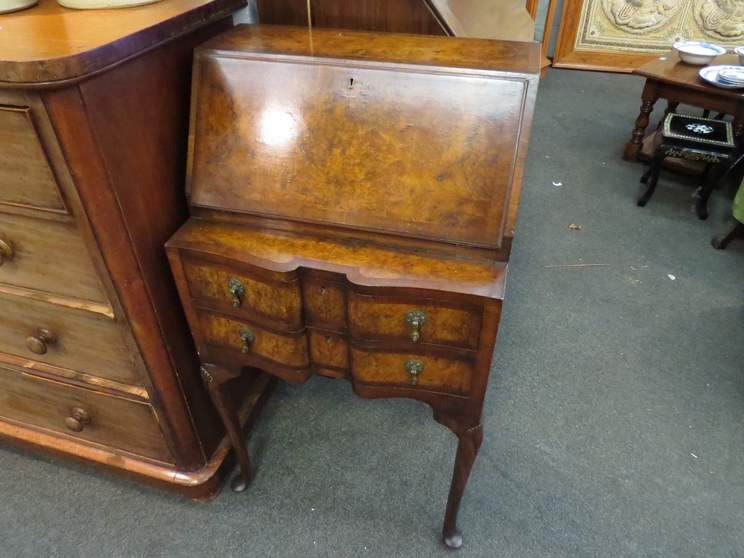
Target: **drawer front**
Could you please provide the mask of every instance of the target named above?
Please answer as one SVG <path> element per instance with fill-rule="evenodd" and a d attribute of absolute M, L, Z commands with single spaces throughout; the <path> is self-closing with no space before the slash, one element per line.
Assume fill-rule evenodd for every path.
<path fill-rule="evenodd" d="M 330 281 L 325 281 L 317 279 L 310 279 L 305 277 L 302 281 L 302 289 L 305 315 L 308 325 L 323 324 L 345 328 L 347 320 L 347 310 L 346 291 L 343 284 Z"/>
<path fill-rule="evenodd" d="M 45 379 L 0 366 L 0 416 L 33 426 L 69 435 L 75 438 L 111 447 L 165 462 L 172 462 L 170 455 L 151 407 L 147 404 L 119 398 Z M 85 414 L 76 413 L 74 409 L 81 409 Z"/>
<path fill-rule="evenodd" d="M 249 324 L 235 319 L 217 315 L 202 311 L 198 311 L 199 326 L 204 340 L 208 345 L 214 345 L 260 356 L 280 364 L 293 367 L 307 367 L 309 363 L 306 335 L 304 331 L 299 334 L 279 334 L 268 331 L 253 324 Z M 248 338 L 241 337 L 241 333 Z"/>
<path fill-rule="evenodd" d="M 31 119 L 31 111 L 27 108 L 0 107 L 0 204 L 14 205 L 65 212 L 64 204 L 38 135 Z"/>
<path fill-rule="evenodd" d="M 469 349 L 476 349 L 480 330 L 482 309 L 478 308 L 450 307 L 437 305 L 433 300 L 360 295 L 356 293 L 349 293 L 349 324 L 352 337 L 361 340 L 412 340 L 411 336 L 415 328 L 412 323 L 407 322 L 407 316 L 413 312 L 423 312 L 426 322 L 418 327 L 419 338 L 417 343 L 447 345 Z"/>
<path fill-rule="evenodd" d="M 225 312 L 231 313 L 256 312 L 279 321 L 287 325 L 299 325 L 301 321 L 301 308 L 300 285 L 298 280 L 269 282 L 213 264 L 184 260 L 182 262 L 192 299 L 196 301 L 208 302 Z"/>
<path fill-rule="evenodd" d="M 410 388 L 461 395 L 469 394 L 473 371 L 471 362 L 413 353 L 394 353 L 369 351 L 352 346 L 351 351 L 352 362 L 351 366 L 352 376 L 363 383 Z M 419 363 L 423 368 L 415 375 L 406 369 L 406 363 Z M 411 369 L 418 370 L 414 364 Z"/>
<path fill-rule="evenodd" d="M 0 351 L 28 359 L 128 384 L 138 384 L 138 374 L 119 326 L 112 320 L 99 314 L 0 293 L 0 305 L 3 315 L 0 321 Z M 44 342 L 39 333 L 40 328 L 49 331 L 55 340 Z M 46 351 L 43 355 L 33 351 Z"/>
<path fill-rule="evenodd" d="M 311 330 L 309 335 L 311 358 L 313 364 L 323 367 L 331 367 L 345 370 L 349 368 L 348 343 L 344 336 L 328 332 L 315 330 Z"/>
<path fill-rule="evenodd" d="M 0 268 L 0 282 L 69 297 L 90 301 L 107 303 L 107 299 L 83 241 L 75 227 L 69 224 L 6 214 L 0 214 L 0 239 L 12 249 L 12 259 L 5 258 Z"/>

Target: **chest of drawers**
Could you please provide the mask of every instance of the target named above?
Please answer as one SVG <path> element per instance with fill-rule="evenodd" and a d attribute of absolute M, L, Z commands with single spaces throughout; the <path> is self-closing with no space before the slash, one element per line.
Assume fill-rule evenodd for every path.
<path fill-rule="evenodd" d="M 218 471 L 229 450 L 224 431 L 199 381 L 199 364 L 178 299 L 162 245 L 188 217 L 182 188 L 188 133 L 188 99 L 193 47 L 232 26 L 231 13 L 242 6 L 241 0 L 166 0 L 156 6 L 117 11 L 75 11 L 62 8 L 53 0 L 40 0 L 39 6 L 25 12 L 0 17 L 0 235 L 0 439 L 203 499 L 214 495 L 222 484 Z M 262 395 L 267 380 L 258 378 L 248 388 L 246 412 Z"/>
<path fill-rule="evenodd" d="M 230 383 L 250 369 L 259 369 L 290 382 L 303 383 L 313 374 L 350 380 L 355 393 L 364 398 L 403 397 L 420 400 L 432 406 L 435 418 L 460 438 L 443 530 L 445 543 L 456 548 L 463 542 L 455 522 L 465 485 L 482 439 L 482 411 L 504 293 L 508 257 L 539 70 L 539 48 L 532 44 L 299 29 L 248 25 L 227 32 L 197 50 L 192 105 L 193 138 L 187 176 L 192 217 L 165 245 L 202 364 L 202 377 L 230 433 L 242 467 L 232 487 L 245 489 L 250 477 L 250 462 L 228 394 Z"/>

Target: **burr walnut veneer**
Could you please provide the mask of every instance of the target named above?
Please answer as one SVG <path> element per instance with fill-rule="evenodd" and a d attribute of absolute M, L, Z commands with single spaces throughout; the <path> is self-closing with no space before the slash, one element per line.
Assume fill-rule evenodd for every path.
<path fill-rule="evenodd" d="M 63 8 L 53 0 L 40 0 L 38 8 L 0 17 L 0 327 L 0 439 L 92 465 L 199 498 L 208 498 L 220 488 L 218 470 L 229 449 L 222 426 L 199 380 L 199 362 L 175 290 L 163 244 L 188 217 L 183 185 L 188 140 L 188 105 L 193 47 L 232 26 L 231 13 L 245 4 L 242 0 L 167 0 L 152 6 L 112 11 L 76 11 Z M 254 376 L 247 407 L 260 398 L 266 380 Z"/>
<path fill-rule="evenodd" d="M 540 46 L 532 44 L 403 35 L 314 30 L 286 27 L 242 26 L 221 35 L 196 50 L 192 102 L 192 138 L 187 179 L 192 217 L 167 243 L 167 251 L 202 363 L 202 375 L 236 447 L 242 470 L 233 487 L 243 489 L 250 478 L 250 462 L 224 384 L 255 367 L 291 382 L 303 383 L 313 374 L 350 380 L 356 394 L 364 398 L 409 397 L 431 405 L 435 418 L 460 438 L 444 523 L 444 539 L 452 547 L 462 544 L 455 522 L 463 491 L 482 438 L 482 411 L 503 297 L 508 258 L 539 72 Z"/>

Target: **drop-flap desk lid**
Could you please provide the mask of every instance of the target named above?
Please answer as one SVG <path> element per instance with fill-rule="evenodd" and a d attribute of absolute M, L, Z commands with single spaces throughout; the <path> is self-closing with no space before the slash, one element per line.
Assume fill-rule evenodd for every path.
<path fill-rule="evenodd" d="M 189 155 L 189 186 L 192 206 L 252 215 L 496 249 L 513 227 L 539 71 L 539 49 L 537 44 L 406 35 L 361 33 L 264 26 L 240 26 L 201 46 L 196 53 L 192 109 L 193 138 Z"/>

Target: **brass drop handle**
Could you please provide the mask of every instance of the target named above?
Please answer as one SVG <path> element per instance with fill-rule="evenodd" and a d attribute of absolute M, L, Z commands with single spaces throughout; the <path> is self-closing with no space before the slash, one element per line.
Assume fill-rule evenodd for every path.
<path fill-rule="evenodd" d="M 419 328 L 426 324 L 427 318 L 423 312 L 416 310 L 406 313 L 405 320 L 406 324 L 410 326 L 412 330 L 410 337 L 413 342 L 418 342 L 420 338 L 420 333 Z"/>
<path fill-rule="evenodd" d="M 0 266 L 2 266 L 5 261 L 9 261 L 13 259 L 14 253 L 12 248 L 9 243 L 1 239 L 0 240 Z"/>
<path fill-rule="evenodd" d="M 241 306 L 241 302 L 240 297 L 245 296 L 246 292 L 244 285 L 237 279 L 233 278 L 229 279 L 227 284 L 229 292 L 232 294 L 233 300 L 233 306 L 237 308 Z"/>
<path fill-rule="evenodd" d="M 29 336 L 26 340 L 26 345 L 29 350 L 38 355 L 43 355 L 47 353 L 48 345 L 54 345 L 57 341 L 56 335 L 49 330 L 41 327 L 36 330 L 34 335 Z"/>
<path fill-rule="evenodd" d="M 240 328 L 239 333 L 240 338 L 242 341 L 242 346 L 241 350 L 244 354 L 249 352 L 251 349 L 250 344 L 254 343 L 255 337 L 251 331 L 245 328 Z"/>
<path fill-rule="evenodd" d="M 77 407 L 72 409 L 71 414 L 65 420 L 65 426 L 70 430 L 74 432 L 81 432 L 86 425 L 90 424 L 91 420 L 89 414 L 82 408 Z"/>
<path fill-rule="evenodd" d="M 411 375 L 411 381 L 412 385 L 417 385 L 418 381 L 418 375 L 424 371 L 424 365 L 421 361 L 415 360 L 409 360 L 404 364 L 405 371 Z"/>

